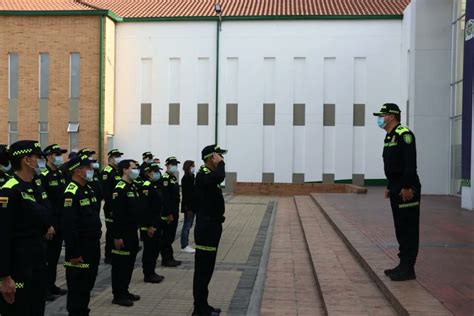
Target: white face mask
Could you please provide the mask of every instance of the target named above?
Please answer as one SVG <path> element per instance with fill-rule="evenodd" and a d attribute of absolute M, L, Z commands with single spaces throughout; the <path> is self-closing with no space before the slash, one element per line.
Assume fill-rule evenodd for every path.
<path fill-rule="evenodd" d="M 92 182 L 93 180 L 94 174 L 94 170 L 86 170 L 86 174 L 84 179 L 88 182 Z"/>
<path fill-rule="evenodd" d="M 169 172 L 173 173 L 177 173 L 178 171 L 178 167 L 175 165 L 171 166 L 170 165 Z"/>
<path fill-rule="evenodd" d="M 154 172 L 153 171 L 151 180 L 154 182 L 159 181 L 161 177 L 161 173 L 159 172 Z"/>
<path fill-rule="evenodd" d="M 118 165 L 123 159 L 120 157 L 115 157 L 114 160 L 115 164 Z"/>
<path fill-rule="evenodd" d="M 153 159 L 149 159 L 145 162 L 149 164 L 153 163 Z"/>
<path fill-rule="evenodd" d="M 190 171 L 193 175 L 195 172 L 195 167 L 192 167 L 190 170 Z"/>
<path fill-rule="evenodd" d="M 0 171 L 3 171 L 5 173 L 9 172 L 11 169 L 11 164 L 9 161 L 7 166 L 5 166 L 0 164 Z"/>
<path fill-rule="evenodd" d="M 130 172 L 130 176 L 131 180 L 136 180 L 139 176 L 139 170 L 137 169 L 132 169 L 131 174 Z"/>
<path fill-rule="evenodd" d="M 63 156 L 55 156 L 53 162 L 53 163 L 56 167 L 60 167 L 64 162 L 64 160 Z"/>
<path fill-rule="evenodd" d="M 92 163 L 91 165 L 93 169 L 98 170 L 100 167 L 98 162 L 94 162 L 96 163 Z"/>
<path fill-rule="evenodd" d="M 37 166 L 38 167 L 34 168 L 36 174 L 39 175 L 40 175 L 43 170 L 46 169 L 46 163 L 44 159 L 38 158 L 37 161 Z"/>

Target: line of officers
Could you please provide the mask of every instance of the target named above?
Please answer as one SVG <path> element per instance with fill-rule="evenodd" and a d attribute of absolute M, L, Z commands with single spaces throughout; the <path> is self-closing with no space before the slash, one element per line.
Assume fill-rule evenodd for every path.
<path fill-rule="evenodd" d="M 100 262 L 100 240 L 102 233 L 100 214 L 102 200 L 106 227 L 104 262 L 112 265 L 111 274 L 113 297 L 112 303 L 122 306 L 133 306 L 141 297 L 130 292 L 129 287 L 139 247 L 139 238 L 143 241 L 142 265 L 145 283 L 160 283 L 165 278 L 155 272 L 157 260 L 161 252 L 162 266 L 176 267 L 182 263 L 174 258 L 172 244 L 175 238 L 179 214 L 180 193 L 178 180 L 176 176 L 180 162 L 173 156 L 166 160 L 166 172 L 162 172 L 159 159 L 155 159 L 150 152 L 143 153 L 143 164 L 131 159 L 123 159 L 123 153 L 115 148 L 108 153 L 108 164 L 100 173 L 94 150 L 82 149 L 65 163 L 62 156 L 68 151 L 55 144 L 42 149 L 37 141 L 21 140 L 8 147 L 0 145 L 0 243 L 3 249 L 0 264 L 0 315 L 44 315 L 46 300 L 52 300 L 67 293 L 67 308 L 69 315 L 89 315 L 90 293 L 94 286 Z M 195 273 L 193 283 L 194 308 L 193 315 L 219 315 L 220 309 L 208 305 L 208 286 L 214 270 L 217 250 L 221 235 L 225 209 L 223 196 L 220 186 L 225 177 L 225 165 L 222 155 L 228 152 L 215 145 L 208 145 L 202 151 L 203 164 L 196 177 Z M 65 242 L 65 260 L 67 291 L 56 286 L 56 273 L 63 242 Z"/>

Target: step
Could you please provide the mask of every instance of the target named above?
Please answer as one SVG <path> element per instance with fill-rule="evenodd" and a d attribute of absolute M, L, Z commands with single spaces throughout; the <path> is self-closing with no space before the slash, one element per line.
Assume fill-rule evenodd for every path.
<path fill-rule="evenodd" d="M 329 315 L 370 315 L 370 311 L 360 297 L 354 286 L 353 282 L 347 274 L 342 261 L 344 257 L 350 260 L 351 255 L 348 249 L 344 251 L 340 246 L 342 242 L 336 234 L 330 231 L 331 227 L 312 200 L 310 196 L 296 196 L 295 201 L 308 248 L 310 253 L 313 266 L 316 274 L 319 287 L 324 303 L 325 312 Z"/>
<path fill-rule="evenodd" d="M 394 265 L 393 261 L 369 239 L 353 225 L 344 219 L 344 218 L 333 205 L 326 201 L 323 194 L 313 193 L 311 196 L 313 200 L 319 207 L 327 219 L 350 250 L 394 307 L 400 315 L 453 315 L 448 309 L 419 283 L 416 280 L 403 282 L 394 282 L 384 275 L 383 270 Z"/>

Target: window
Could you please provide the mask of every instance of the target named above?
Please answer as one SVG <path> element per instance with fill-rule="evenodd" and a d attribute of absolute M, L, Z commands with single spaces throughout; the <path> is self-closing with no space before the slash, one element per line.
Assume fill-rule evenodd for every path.
<path fill-rule="evenodd" d="M 198 104 L 198 110 L 197 121 L 197 125 L 201 126 L 205 125 L 209 125 L 209 104 L 203 104 Z"/>
<path fill-rule="evenodd" d="M 232 103 L 226 105 L 226 125 L 230 126 L 234 126 L 238 125 L 238 104 Z"/>
<path fill-rule="evenodd" d="M 18 54 L 16 53 L 9 53 L 8 56 L 8 74 L 9 72 L 8 81 L 8 98 L 11 99 L 17 99 L 18 97 L 18 62 L 19 64 L 18 58 Z"/>
<path fill-rule="evenodd" d="M 354 104 L 353 115 L 353 126 L 357 127 L 361 127 L 365 126 L 365 104 Z"/>
<path fill-rule="evenodd" d="M 323 125 L 326 126 L 335 126 L 335 104 L 324 104 L 323 117 Z"/>
<path fill-rule="evenodd" d="M 305 126 L 305 104 L 294 104 L 293 107 L 293 125 L 296 126 Z"/>
<path fill-rule="evenodd" d="M 263 107 L 263 125 L 266 126 L 274 126 L 275 124 L 275 104 L 264 104 Z"/>
<path fill-rule="evenodd" d="M 141 125 L 151 125 L 152 111 L 152 107 L 150 103 L 142 103 L 141 106 Z"/>
<path fill-rule="evenodd" d="M 178 103 L 172 103 L 170 104 L 169 105 L 169 125 L 179 125 L 180 123 L 180 104 Z"/>
<path fill-rule="evenodd" d="M 78 53 L 71 53 L 70 58 L 70 98 L 73 99 L 79 99 L 80 95 L 80 54 Z"/>
<path fill-rule="evenodd" d="M 39 63 L 40 67 L 39 72 L 39 94 L 40 92 L 39 98 L 42 99 L 48 99 L 49 81 L 49 54 L 47 53 L 41 53 L 39 57 L 40 57 L 40 61 Z"/>

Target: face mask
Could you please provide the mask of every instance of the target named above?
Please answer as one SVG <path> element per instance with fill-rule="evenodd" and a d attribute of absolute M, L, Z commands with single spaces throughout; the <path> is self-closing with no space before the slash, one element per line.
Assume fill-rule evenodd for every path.
<path fill-rule="evenodd" d="M 94 174 L 94 170 L 86 170 L 86 174 L 84 179 L 88 182 L 94 181 L 93 180 Z"/>
<path fill-rule="evenodd" d="M 377 125 L 381 128 L 383 129 L 386 125 L 386 123 L 384 119 L 384 117 L 380 116 L 377 119 Z"/>
<path fill-rule="evenodd" d="M 132 169 L 130 176 L 131 180 L 136 180 L 138 178 L 139 174 L 139 170 L 137 169 Z"/>
<path fill-rule="evenodd" d="M 55 156 L 53 162 L 53 163 L 56 167 L 60 167 L 64 162 L 63 156 Z"/>
<path fill-rule="evenodd" d="M 174 173 L 178 172 L 178 167 L 174 165 L 170 167 L 169 172 Z"/>
<path fill-rule="evenodd" d="M 33 169 L 35 169 L 35 173 L 38 175 L 40 175 L 42 171 L 46 168 L 46 163 L 44 159 L 37 159 L 37 167 Z"/>
<path fill-rule="evenodd" d="M 153 163 L 153 159 L 148 159 L 150 160 L 147 160 L 148 165 L 149 164 Z"/>
<path fill-rule="evenodd" d="M 100 167 L 98 162 L 93 163 L 91 164 L 93 169 L 94 169 L 98 170 L 99 168 Z"/>
<path fill-rule="evenodd" d="M 114 157 L 115 164 L 118 165 L 122 160 L 122 158 L 120 157 L 116 157 L 115 159 Z"/>
<path fill-rule="evenodd" d="M 192 167 L 190 170 L 190 171 L 193 175 L 195 172 L 195 167 Z"/>
<path fill-rule="evenodd" d="M 159 181 L 161 177 L 161 174 L 158 172 L 154 172 L 153 171 L 151 180 L 154 182 Z"/>
<path fill-rule="evenodd" d="M 7 166 L 1 165 L 0 166 L 0 170 L 4 172 L 5 173 L 9 172 L 11 169 L 11 164 L 9 161 Z"/>

